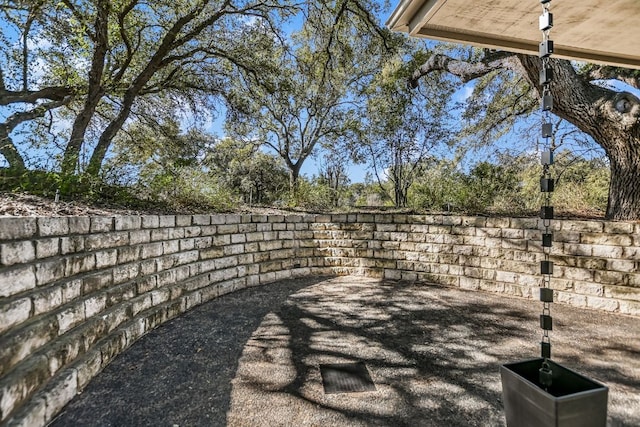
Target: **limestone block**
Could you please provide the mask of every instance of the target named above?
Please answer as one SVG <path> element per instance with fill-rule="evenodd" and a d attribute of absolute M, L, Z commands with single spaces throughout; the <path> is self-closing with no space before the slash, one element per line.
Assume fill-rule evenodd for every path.
<path fill-rule="evenodd" d="M 139 313 L 153 306 L 153 300 L 151 294 L 146 294 L 137 298 L 132 301 L 132 316 L 135 317 Z"/>
<path fill-rule="evenodd" d="M 38 286 L 54 282 L 63 278 L 65 274 L 65 264 L 60 260 L 54 260 L 36 264 L 36 282 Z"/>
<path fill-rule="evenodd" d="M 265 251 L 271 251 L 275 250 L 282 249 L 283 246 L 281 241 L 276 240 L 274 241 L 269 241 L 259 242 L 259 250 L 264 252 Z"/>
<path fill-rule="evenodd" d="M 258 223 L 257 226 L 256 231 L 261 232 L 271 232 L 273 231 L 272 224 L 270 223 Z"/>
<path fill-rule="evenodd" d="M 603 284 L 620 285 L 624 285 L 627 275 L 623 273 L 615 271 L 594 271 L 594 280 L 596 283 Z"/>
<path fill-rule="evenodd" d="M 91 217 L 91 227 L 90 229 L 91 233 L 103 233 L 110 232 L 114 230 L 114 217 Z"/>
<path fill-rule="evenodd" d="M 478 290 L 480 286 L 480 279 L 463 276 L 462 275 L 459 279 L 459 287 L 463 288 L 464 289 L 474 290 Z"/>
<path fill-rule="evenodd" d="M 83 252 L 85 250 L 85 246 L 84 237 L 80 236 L 72 236 L 68 237 L 62 237 L 60 240 L 60 246 L 61 254 L 64 255 L 75 253 Z"/>
<path fill-rule="evenodd" d="M 81 234 L 83 235 L 89 233 L 91 228 L 91 221 L 90 217 L 68 217 L 69 234 Z"/>
<path fill-rule="evenodd" d="M 93 270 L 95 267 L 95 254 L 89 254 L 87 255 L 78 255 L 66 258 L 65 261 L 65 276 L 68 277 L 81 273 L 87 272 Z"/>
<path fill-rule="evenodd" d="M 7 297 L 36 287 L 36 277 L 34 271 L 34 267 L 30 265 L 21 265 L 13 267 L 0 269 L 0 297 Z"/>
<path fill-rule="evenodd" d="M 607 260 L 603 259 L 589 258 L 584 257 L 580 257 L 576 259 L 576 266 L 580 268 L 591 270 L 605 270 L 607 265 Z"/>
<path fill-rule="evenodd" d="M 257 224 L 251 223 L 243 223 L 238 225 L 238 229 L 239 233 L 245 233 L 243 234 L 249 233 L 256 232 L 257 228 Z M 294 226 L 294 224 L 291 225 Z"/>
<path fill-rule="evenodd" d="M 118 249 L 112 249 L 110 250 L 106 250 L 100 251 L 95 253 L 96 261 L 96 268 L 100 269 L 106 267 L 110 267 L 115 266 L 118 262 Z"/>
<path fill-rule="evenodd" d="M 61 286 L 62 298 L 63 303 L 67 303 L 74 300 L 80 296 L 82 292 L 83 283 L 81 279 L 74 279 L 63 283 Z"/>
<path fill-rule="evenodd" d="M 151 243 L 145 244 L 141 246 L 141 252 L 140 256 L 143 260 L 145 259 L 158 257 L 163 254 L 163 246 L 162 242 Z"/>
<path fill-rule="evenodd" d="M 631 301 L 623 300 L 619 302 L 619 309 L 621 313 L 634 316 L 640 316 L 640 303 L 635 301 Z"/>
<path fill-rule="evenodd" d="M 474 245 L 466 244 L 466 241 L 464 245 L 455 245 L 453 248 L 453 254 L 457 256 L 459 260 L 459 256 L 465 255 L 470 256 L 468 255 L 473 255 L 474 251 Z"/>
<path fill-rule="evenodd" d="M 237 256 L 239 266 L 240 265 L 249 265 L 254 263 L 254 254 L 248 253 L 244 253 L 242 254 Z"/>
<path fill-rule="evenodd" d="M 201 260 L 205 260 L 223 257 L 225 254 L 225 248 L 221 247 L 208 247 L 210 248 L 203 249 L 199 251 L 199 256 Z"/>
<path fill-rule="evenodd" d="M 604 233 L 617 234 L 630 234 L 634 233 L 634 224 L 629 222 L 621 222 L 606 221 L 604 224 Z"/>
<path fill-rule="evenodd" d="M 224 246 L 226 247 L 222 248 L 223 255 L 239 255 L 244 253 L 244 245 L 242 244 L 233 244 L 235 245 Z"/>
<path fill-rule="evenodd" d="M 608 285 L 604 287 L 604 296 L 607 298 L 611 298 L 619 300 L 625 300 L 636 301 L 640 302 L 640 289 L 626 286 L 620 286 Z"/>
<path fill-rule="evenodd" d="M 148 259 L 138 263 L 139 267 L 139 273 L 141 277 L 145 277 L 152 274 L 157 272 L 157 267 L 156 260 L 154 259 Z"/>
<path fill-rule="evenodd" d="M 167 305 L 166 314 L 166 318 L 168 319 L 166 320 L 171 319 L 181 314 L 185 311 L 184 306 L 184 301 L 180 299 L 181 300 L 178 300 L 174 301 Z"/>
<path fill-rule="evenodd" d="M 189 310 L 198 305 L 201 304 L 202 300 L 200 292 L 196 292 L 183 296 L 185 311 Z M 234 291 L 238 289 L 233 289 Z"/>
<path fill-rule="evenodd" d="M 11 419 L 7 421 L 7 427 L 43 427 L 47 425 L 47 420 L 45 419 L 46 411 L 46 401 L 44 397 L 36 395 L 29 400 Z"/>
<path fill-rule="evenodd" d="M 44 239 L 39 239 L 35 241 L 36 249 L 36 258 L 41 259 L 60 255 L 60 238 L 46 238 Z"/>
<path fill-rule="evenodd" d="M 604 229 L 604 223 L 601 221 L 580 221 L 564 220 L 559 222 L 561 225 L 561 230 L 566 231 L 576 231 L 582 233 L 601 233 Z"/>
<path fill-rule="evenodd" d="M 633 244 L 633 240 L 631 236 L 627 235 L 616 234 L 594 233 L 580 233 L 580 242 L 582 243 L 598 245 L 619 246 L 629 246 Z"/>
<path fill-rule="evenodd" d="M 0 301 L 0 333 L 2 333 L 14 326 L 23 322 L 29 318 L 32 307 L 32 301 L 28 296 L 14 300 L 8 300 Z"/>
<path fill-rule="evenodd" d="M 211 217 L 208 215 L 193 215 L 192 218 L 192 224 L 195 225 L 210 225 L 211 223 Z"/>
<path fill-rule="evenodd" d="M 186 292 L 192 292 L 205 287 L 211 284 L 207 275 L 201 275 L 203 276 L 194 277 L 179 284 L 184 290 Z"/>
<path fill-rule="evenodd" d="M 112 360 L 125 349 L 127 344 L 126 333 L 125 331 L 120 329 L 116 331 L 112 335 L 108 336 L 104 342 L 100 345 L 100 349 L 102 356 L 102 365 L 104 366 Z"/>
<path fill-rule="evenodd" d="M 87 319 L 104 310 L 106 306 L 107 298 L 106 294 L 99 295 L 93 296 L 84 301 L 85 309 L 85 316 Z"/>
<path fill-rule="evenodd" d="M 176 225 L 176 217 L 173 215 L 161 215 L 157 218 L 159 218 L 159 227 L 175 227 Z"/>
<path fill-rule="evenodd" d="M 260 284 L 270 283 L 274 281 L 275 281 L 276 275 L 275 277 L 275 272 L 268 272 L 264 273 L 261 273 L 259 276 Z"/>
<path fill-rule="evenodd" d="M 177 281 L 177 271 L 175 270 L 167 270 L 169 271 L 162 272 L 157 275 L 157 286 L 159 287 L 163 287 L 172 285 L 176 283 Z"/>
<path fill-rule="evenodd" d="M 51 311 L 60 306 L 64 303 L 62 290 L 62 286 L 56 286 L 52 287 L 49 287 L 34 293 L 31 296 L 33 303 L 33 316 Z"/>
<path fill-rule="evenodd" d="M 67 403 L 73 399 L 78 391 L 77 386 L 77 370 L 70 370 L 60 377 L 54 378 L 45 391 L 46 407 L 46 413 L 45 418 L 50 421 Z"/>
<path fill-rule="evenodd" d="M 148 331 L 158 326 L 163 323 L 167 320 L 167 308 L 163 306 L 156 309 L 145 312 L 143 318 L 145 322 L 145 329 Z"/>
<path fill-rule="evenodd" d="M 91 380 L 100 372 L 101 366 L 101 355 L 99 351 L 95 350 L 91 350 L 83 356 L 76 364 L 78 390 L 84 389 Z"/>
<path fill-rule="evenodd" d="M 628 273 L 634 272 L 638 272 L 638 264 L 635 260 L 617 259 L 607 260 L 607 265 L 606 269 L 609 270 Z"/>
<path fill-rule="evenodd" d="M 86 250 L 91 251 L 99 249 L 111 248 L 115 248 L 129 244 L 129 232 L 125 231 L 116 231 L 118 232 L 96 234 L 86 237 L 84 242 Z"/>
<path fill-rule="evenodd" d="M 139 216 L 135 216 L 132 215 L 128 216 L 119 216 L 115 217 L 114 229 L 117 231 L 130 230 L 136 230 L 141 228 L 142 224 L 142 218 Z"/>
<path fill-rule="evenodd" d="M 231 243 L 234 244 L 240 243 L 244 243 L 246 242 L 246 238 L 245 234 L 239 233 L 235 234 L 232 234 L 231 237 Z"/>
<path fill-rule="evenodd" d="M 619 303 L 617 300 L 597 297 L 587 296 L 587 307 L 601 310 L 613 312 L 615 311 L 619 311 Z"/>
<path fill-rule="evenodd" d="M 48 375 L 47 359 L 43 356 L 37 356 L 31 358 L 28 362 L 22 365 L 15 371 L 8 376 L 4 378 L 0 385 L 0 420 L 5 420 L 9 415 L 16 408 L 41 385 L 46 382 Z"/>
<path fill-rule="evenodd" d="M 442 220 L 442 224 L 445 225 L 458 226 L 462 224 L 462 217 L 455 215 L 443 215 Z"/>
<path fill-rule="evenodd" d="M 592 245 L 592 256 L 602 258 L 610 258 L 614 259 L 617 258 L 621 258 L 623 253 L 623 248 L 619 246 Z"/>
<path fill-rule="evenodd" d="M 559 269 L 561 273 L 557 277 L 563 277 L 570 280 L 587 281 L 593 281 L 593 272 L 587 269 L 580 268 L 574 267 L 560 267 Z"/>
<path fill-rule="evenodd" d="M 275 231 L 287 231 L 287 224 L 283 222 L 281 223 L 273 223 L 272 225 L 272 229 Z"/>
<path fill-rule="evenodd" d="M 129 303 L 125 305 L 115 307 L 106 312 L 101 315 L 102 323 L 95 323 L 95 333 L 90 338 L 92 342 L 96 342 L 106 333 L 110 333 L 121 325 L 128 321 L 132 318 L 132 311 L 131 304 Z"/>
<path fill-rule="evenodd" d="M 117 285 L 136 278 L 139 274 L 139 265 L 136 263 L 131 263 L 117 266 L 113 268 L 113 284 Z"/>
<path fill-rule="evenodd" d="M 479 280 L 479 287 L 478 289 L 485 291 L 497 293 L 504 293 L 505 291 L 505 283 L 491 281 L 489 280 L 481 280 L 483 279 Z"/>
<path fill-rule="evenodd" d="M 129 232 L 129 241 L 130 245 L 137 245 L 143 243 L 147 243 L 151 241 L 151 230 L 133 230 Z"/>
<path fill-rule="evenodd" d="M 152 228 L 154 229 L 159 227 L 160 221 L 158 216 L 156 215 L 145 215 L 141 217 L 142 227 L 143 228 Z"/>
<path fill-rule="evenodd" d="M 264 236 L 262 232 L 252 232 L 246 234 L 246 241 L 249 242 L 260 242 L 264 240 Z"/>
<path fill-rule="evenodd" d="M 191 238 L 189 238 L 185 239 L 179 240 L 179 243 L 180 251 L 186 251 L 193 250 L 195 247 L 195 240 Z"/>
<path fill-rule="evenodd" d="M 131 282 L 115 287 L 109 288 L 106 293 L 106 307 L 111 307 L 113 306 L 129 300 L 137 296 L 137 283 L 133 282 Z"/>
<path fill-rule="evenodd" d="M 28 240 L 18 241 L 0 244 L 0 265 L 9 266 L 17 264 L 24 264 L 33 261 L 36 256 L 35 246 L 33 242 Z"/>
<path fill-rule="evenodd" d="M 178 261 L 177 254 L 173 255 L 170 255 L 166 256 L 156 259 L 157 269 L 158 272 L 170 269 L 176 266 Z"/>
<path fill-rule="evenodd" d="M 132 262 L 138 260 L 140 257 L 141 250 L 140 246 L 124 246 L 126 247 L 121 247 L 116 250 L 117 254 L 116 259 L 116 264 L 122 264 Z"/>
<path fill-rule="evenodd" d="M 154 242 L 161 242 L 169 239 L 170 229 L 164 228 L 160 228 L 162 229 L 152 229 L 151 232 L 151 241 Z"/>
<path fill-rule="evenodd" d="M 153 306 L 156 306 L 163 303 L 168 301 L 170 297 L 170 291 L 166 289 L 158 289 L 151 291 L 150 294 Z"/>
<path fill-rule="evenodd" d="M 63 367 L 77 358 L 81 351 L 85 351 L 81 348 L 83 345 L 76 333 L 75 335 L 65 336 L 55 341 L 45 352 L 45 356 L 47 357 L 49 368 L 49 373 L 52 377 Z"/>
<path fill-rule="evenodd" d="M 59 332 L 58 330 L 59 336 L 63 334 L 74 327 L 84 322 L 85 318 L 85 311 L 84 302 L 83 301 L 76 303 L 57 314 L 56 317 L 58 324 Z"/>
<path fill-rule="evenodd" d="M 443 215 L 426 215 L 424 216 L 414 216 L 415 220 L 413 222 L 421 224 L 432 225 L 441 225 L 443 222 Z"/>
<path fill-rule="evenodd" d="M 554 297 L 556 302 L 571 305 L 577 307 L 587 307 L 587 296 L 585 295 L 576 294 L 569 292 L 561 291 L 554 292 L 555 296 Z"/>
<path fill-rule="evenodd" d="M 0 240 L 7 240 L 30 239 L 36 235 L 37 227 L 36 218 L 20 218 L 4 217 L 0 219 Z"/>
<path fill-rule="evenodd" d="M 210 247 L 212 244 L 212 238 L 210 237 L 199 237 L 194 240 L 194 244 L 196 249 L 202 249 Z"/>
<path fill-rule="evenodd" d="M 188 227 L 192 225 L 192 216 L 190 215 L 176 215 L 176 226 L 179 227 Z"/>

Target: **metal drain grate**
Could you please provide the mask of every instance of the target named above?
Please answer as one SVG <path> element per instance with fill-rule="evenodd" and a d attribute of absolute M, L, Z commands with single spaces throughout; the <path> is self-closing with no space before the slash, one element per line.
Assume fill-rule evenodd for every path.
<path fill-rule="evenodd" d="M 358 362 L 356 363 L 330 364 L 324 364 L 320 365 L 320 370 L 322 378 L 325 394 L 361 392 L 368 391 L 375 391 L 376 389 L 368 370 L 364 362 Z"/>

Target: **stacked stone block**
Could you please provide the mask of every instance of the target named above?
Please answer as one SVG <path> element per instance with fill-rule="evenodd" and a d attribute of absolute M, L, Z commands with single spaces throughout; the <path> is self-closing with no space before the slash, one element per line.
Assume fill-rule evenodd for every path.
<path fill-rule="evenodd" d="M 299 216 L 214 215 L 178 216 L 150 216 L 132 217 L 22 218 L 0 218 L 0 425 L 44 425 L 111 360 L 149 330 L 197 305 L 229 292 L 298 275 L 309 275 L 314 261 L 308 244 L 298 244 L 299 234 L 304 234 L 313 217 Z M 298 262 L 298 250 L 308 257 Z"/>
<path fill-rule="evenodd" d="M 77 392 L 81 391 L 102 368 L 146 332 L 200 304 L 235 290 L 296 276 L 356 274 L 395 280 L 420 281 L 531 298 L 535 297 L 539 284 L 538 270 L 542 252 L 540 245 L 541 224 L 537 218 L 494 218 L 457 216 L 354 213 L 334 215 L 207 215 L 35 218 L 0 218 L 0 425 L 44 426 Z M 640 316 L 640 224 L 599 221 L 554 221 L 555 242 L 551 258 L 556 268 L 552 283 L 557 302 Z"/>

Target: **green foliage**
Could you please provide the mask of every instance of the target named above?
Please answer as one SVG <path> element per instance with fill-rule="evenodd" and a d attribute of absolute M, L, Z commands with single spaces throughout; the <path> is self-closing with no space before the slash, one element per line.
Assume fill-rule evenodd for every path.
<path fill-rule="evenodd" d="M 420 176 L 410 192 L 410 206 L 433 211 L 452 211 L 474 213 L 493 213 L 511 215 L 527 215 L 535 213 L 543 203 L 543 196 L 540 192 L 539 182 L 542 169 L 537 159 L 525 156 L 500 158 L 498 165 L 483 161 L 476 164 L 468 172 L 460 171 L 452 161 L 441 161 L 428 166 L 425 173 Z M 557 155 L 552 175 L 558 179 L 555 191 L 552 195 L 552 203 L 558 212 L 573 215 L 600 215 L 606 210 L 609 176 L 608 166 L 601 158 L 587 159 L 563 151 Z"/>
<path fill-rule="evenodd" d="M 274 156 L 261 151 L 257 145 L 247 144 L 227 138 L 217 142 L 207 150 L 206 164 L 209 169 L 209 174 L 223 188 L 235 195 L 247 204 L 272 204 L 283 198 L 288 190 L 289 180 L 288 173 L 281 160 Z"/>

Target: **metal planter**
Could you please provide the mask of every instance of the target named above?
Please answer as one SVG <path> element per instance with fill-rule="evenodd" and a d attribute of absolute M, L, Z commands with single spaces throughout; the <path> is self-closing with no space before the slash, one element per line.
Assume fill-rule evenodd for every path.
<path fill-rule="evenodd" d="M 549 361 L 553 374 L 553 383 L 548 392 L 543 389 L 539 383 L 538 376 L 544 359 L 538 358 L 519 362 L 502 365 L 500 369 L 501 373 L 503 392 L 503 397 L 507 426 L 512 427 L 605 427 L 607 420 L 608 387 L 583 376 L 554 362 Z"/>

